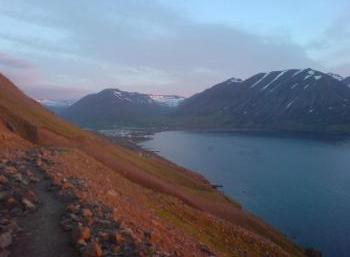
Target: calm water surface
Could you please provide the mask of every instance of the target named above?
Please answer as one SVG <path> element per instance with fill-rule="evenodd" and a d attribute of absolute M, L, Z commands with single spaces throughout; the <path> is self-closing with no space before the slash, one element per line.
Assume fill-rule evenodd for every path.
<path fill-rule="evenodd" d="M 284 137 L 258 136 L 223 133 L 200 133 L 174 131 L 156 133 L 151 140 L 141 143 L 144 148 L 159 151 L 160 155 L 178 164 L 196 171 L 202 174 L 213 183 L 224 185 L 223 191 L 228 195 L 241 203 L 245 209 L 261 217 L 299 244 L 320 249 L 326 257 L 350 257 L 350 141 L 339 141 Z"/>

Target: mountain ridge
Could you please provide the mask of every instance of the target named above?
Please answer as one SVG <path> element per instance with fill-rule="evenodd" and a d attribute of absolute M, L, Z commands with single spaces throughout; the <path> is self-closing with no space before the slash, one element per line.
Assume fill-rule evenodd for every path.
<path fill-rule="evenodd" d="M 350 82 L 349 78 L 344 78 L 336 74 L 322 72 L 309 68 L 305 69 L 292 69 L 281 71 L 275 71 L 256 74 L 244 80 L 233 77 L 213 86 L 186 99 L 182 98 L 174 104 L 167 105 L 158 104 L 154 101 L 157 97 L 150 95 L 122 91 L 115 89 L 107 89 L 95 94 L 87 96 L 80 101 L 84 101 L 91 97 L 95 99 L 87 101 L 84 105 L 80 106 L 78 102 L 62 114 L 63 117 L 81 126 L 100 128 L 129 127 L 155 127 L 171 129 L 210 129 L 264 131 L 274 130 L 278 131 L 332 133 L 350 133 L 350 120 L 347 114 L 350 110 L 350 90 L 346 84 Z M 132 96 L 142 97 L 143 106 L 135 100 L 134 104 L 126 100 Z M 127 97 L 122 101 L 115 101 L 112 96 L 116 93 Z M 99 102 L 95 100 L 96 96 L 104 93 L 108 94 Z"/>
<path fill-rule="evenodd" d="M 241 82 L 232 83 L 228 80 L 214 86 L 185 100 L 177 109 L 174 118 L 190 127 L 253 129 L 262 130 L 266 129 L 325 132 L 331 131 L 340 132 L 348 132 L 350 121 L 347 114 L 350 110 L 350 89 L 332 76 L 309 68 L 301 70 L 294 69 L 257 74 Z"/>

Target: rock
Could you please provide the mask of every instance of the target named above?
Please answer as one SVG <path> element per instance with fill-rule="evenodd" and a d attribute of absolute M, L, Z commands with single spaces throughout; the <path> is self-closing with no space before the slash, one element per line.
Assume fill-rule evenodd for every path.
<path fill-rule="evenodd" d="M 36 183 L 40 181 L 40 179 L 38 177 L 34 176 L 30 176 L 29 179 L 31 183 Z"/>
<path fill-rule="evenodd" d="M 87 245 L 86 241 L 83 239 L 79 239 L 76 243 L 76 248 L 79 249 L 79 250 Z"/>
<path fill-rule="evenodd" d="M 80 221 L 80 220 L 79 216 L 73 213 L 68 216 L 74 221 Z"/>
<path fill-rule="evenodd" d="M 108 190 L 107 193 L 108 196 L 114 197 L 118 197 L 118 193 L 114 190 Z"/>
<path fill-rule="evenodd" d="M 10 232 L 13 233 L 17 232 L 21 230 L 17 224 L 14 220 L 12 220 L 6 225 L 5 229 Z"/>
<path fill-rule="evenodd" d="M 85 208 L 83 209 L 82 210 L 82 216 L 85 217 L 92 217 L 93 215 L 93 214 L 90 210 L 90 209 Z"/>
<path fill-rule="evenodd" d="M 9 181 L 8 180 L 5 176 L 1 175 L 0 176 L 0 184 L 5 184 Z"/>
<path fill-rule="evenodd" d="M 112 237 L 113 241 L 117 244 L 121 244 L 124 240 L 124 238 L 122 234 L 117 232 L 116 231 Z"/>
<path fill-rule="evenodd" d="M 15 167 L 9 166 L 7 167 L 6 167 L 4 171 L 6 175 L 7 173 L 8 175 L 17 173 L 17 169 Z"/>
<path fill-rule="evenodd" d="M 87 227 L 80 226 L 76 226 L 72 231 L 72 236 L 74 243 L 76 243 L 80 240 L 82 239 L 86 241 L 86 240 L 90 239 L 91 235 L 91 232 L 89 228 Z"/>
<path fill-rule="evenodd" d="M 83 251 L 82 254 L 83 257 L 101 257 L 103 253 L 101 248 L 97 242 L 95 241 L 91 241 Z"/>
<path fill-rule="evenodd" d="M 0 235 L 0 248 L 2 249 L 6 248 L 12 244 L 12 236 L 11 232 L 5 232 L 1 234 Z"/>
<path fill-rule="evenodd" d="M 25 208 L 26 209 L 30 210 L 34 210 L 36 208 L 34 204 L 32 202 L 25 198 L 22 198 L 22 202 Z"/>
<path fill-rule="evenodd" d="M 13 197 L 9 197 L 6 202 L 6 206 L 9 210 L 10 209 L 14 208 L 17 204 L 17 200 Z"/>
<path fill-rule="evenodd" d="M 0 191 L 0 203 L 1 201 L 5 201 L 11 196 L 5 191 Z"/>
<path fill-rule="evenodd" d="M 27 180 L 24 178 L 23 177 L 20 173 L 17 173 L 12 175 L 16 182 L 18 182 L 24 184 L 26 186 L 29 184 Z"/>
<path fill-rule="evenodd" d="M 76 213 L 75 214 L 79 212 L 80 206 L 79 204 L 69 204 L 66 208 L 67 211 L 72 213 Z"/>
<path fill-rule="evenodd" d="M 99 231 L 97 235 L 99 239 L 101 239 L 103 241 L 107 241 L 108 240 L 110 235 L 109 234 L 109 233 L 101 231 Z"/>
<path fill-rule="evenodd" d="M 26 191 L 24 195 L 24 198 L 32 202 L 37 202 L 38 200 L 37 196 L 34 192 L 29 190 L 30 191 Z"/>
<path fill-rule="evenodd" d="M 37 168 L 38 167 L 42 166 L 42 160 L 41 159 L 37 159 L 35 165 L 36 163 Z"/>

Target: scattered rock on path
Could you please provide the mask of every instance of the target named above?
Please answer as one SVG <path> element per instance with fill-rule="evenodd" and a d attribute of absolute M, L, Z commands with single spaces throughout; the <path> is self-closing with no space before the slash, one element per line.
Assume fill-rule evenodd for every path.
<path fill-rule="evenodd" d="M 36 208 L 34 204 L 32 202 L 25 198 L 22 198 L 22 202 L 25 208 L 26 209 L 30 210 L 34 210 Z"/>

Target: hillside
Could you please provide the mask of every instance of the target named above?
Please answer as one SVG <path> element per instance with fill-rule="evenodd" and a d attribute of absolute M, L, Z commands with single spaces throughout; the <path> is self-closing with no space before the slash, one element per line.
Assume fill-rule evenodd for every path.
<path fill-rule="evenodd" d="M 0 122 L 1 191 L 1 201 L 6 203 L 1 205 L 1 238 L 6 240 L 1 246 L 3 252 L 13 251 L 13 256 L 45 256 L 55 250 L 80 253 L 84 256 L 186 256 L 191 252 L 191 256 L 304 256 L 303 252 L 279 233 L 255 217 L 246 213 L 235 203 L 211 187 L 205 179 L 197 174 L 179 167 L 154 155 L 131 151 L 109 143 L 94 135 L 70 125 L 43 108 L 36 102 L 28 98 L 4 77 L 0 76 Z M 67 245 L 71 233 L 78 252 Z M 13 224 L 17 224 L 23 229 L 24 233 L 18 233 Z M 55 210 L 63 215 L 51 215 Z M 58 224 L 67 232 L 63 233 Z"/>
<path fill-rule="evenodd" d="M 182 97 L 161 95 L 150 95 L 132 92 L 128 92 L 115 89 L 106 89 L 96 94 L 87 95 L 71 106 L 62 112 L 62 116 L 66 119 L 75 123 L 83 127 L 96 128 L 106 128 L 118 126 L 153 126 L 158 124 L 164 114 L 170 111 L 170 109 L 178 105 L 183 99 Z"/>
<path fill-rule="evenodd" d="M 180 126 L 199 128 L 234 129 L 255 130 L 270 130 L 328 132 L 342 133 L 350 131 L 350 88 L 332 74 L 327 74 L 310 69 L 294 70 L 278 71 L 257 74 L 243 81 L 227 80 L 187 99 L 180 104 L 172 118 Z"/>

